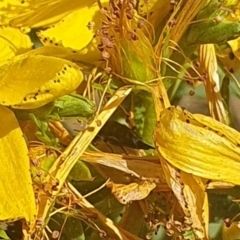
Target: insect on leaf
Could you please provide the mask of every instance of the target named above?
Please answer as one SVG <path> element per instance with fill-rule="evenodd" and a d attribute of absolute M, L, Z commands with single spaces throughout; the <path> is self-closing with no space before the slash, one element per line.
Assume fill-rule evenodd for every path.
<path fill-rule="evenodd" d="M 40 107 L 66 94 L 70 93 L 76 89 L 83 79 L 83 74 L 78 65 L 66 60 L 49 56 L 25 54 L 16 57 L 4 65 L 0 67 L 0 86 L 1 90 L 0 95 L 0 104 L 13 107 L 11 108 L 28 109 L 32 109 Z"/>
<path fill-rule="evenodd" d="M 36 212 L 35 200 L 32 186 L 32 182 L 29 169 L 30 169 L 30 164 L 28 156 L 28 150 L 26 144 L 19 126 L 17 121 L 14 115 L 10 110 L 3 106 L 0 106 L 0 115 L 5 117 L 0 119 L 0 157 L 1 161 L 0 174 L 0 189 L 1 193 L 0 216 L 1 221 L 7 220 L 9 221 L 13 221 L 19 218 L 25 218 L 27 222 L 33 222 Z"/>
<path fill-rule="evenodd" d="M 173 106 L 162 111 L 160 117 L 160 121 L 155 132 L 155 137 L 158 150 L 161 156 L 165 158 L 170 163 L 177 168 L 188 173 L 205 178 L 210 179 L 223 181 L 240 185 L 240 179 L 239 175 L 240 167 L 240 134 L 235 130 L 209 117 L 198 114 L 192 114 L 181 108 Z"/>

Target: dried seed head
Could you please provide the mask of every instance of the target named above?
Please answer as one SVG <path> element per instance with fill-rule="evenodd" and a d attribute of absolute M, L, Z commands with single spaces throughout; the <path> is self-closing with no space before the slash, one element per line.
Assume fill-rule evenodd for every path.
<path fill-rule="evenodd" d="M 52 232 L 52 238 L 55 239 L 59 237 L 59 231 L 55 230 Z"/>
<path fill-rule="evenodd" d="M 222 17 L 221 16 L 217 16 L 216 18 L 215 16 L 215 21 L 218 23 L 222 22 Z"/>
<path fill-rule="evenodd" d="M 104 238 L 107 237 L 107 233 L 105 231 L 101 230 L 100 229 L 99 234 L 100 238 Z"/>

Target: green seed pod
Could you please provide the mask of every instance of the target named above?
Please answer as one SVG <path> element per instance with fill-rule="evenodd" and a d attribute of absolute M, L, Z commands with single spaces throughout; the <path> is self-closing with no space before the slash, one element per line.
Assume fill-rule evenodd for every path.
<path fill-rule="evenodd" d="M 86 118 L 93 116 L 95 112 L 95 104 L 90 100 L 78 94 L 71 94 L 60 97 L 56 101 L 55 99 L 53 113 L 57 113 L 60 117 L 88 117 Z"/>
<path fill-rule="evenodd" d="M 191 25 L 189 33 L 187 37 L 187 44 L 203 44 L 213 43 L 215 44 L 228 42 L 226 41 L 237 38 L 240 34 L 240 24 L 236 21 L 226 21 L 227 13 L 221 10 L 221 3 L 218 1 L 208 1 L 202 9 L 197 16 L 197 22 Z M 232 4 L 235 5 L 234 1 Z"/>
<path fill-rule="evenodd" d="M 191 30 L 187 38 L 188 43 L 192 44 L 195 43 L 199 44 L 218 43 L 223 43 L 228 41 L 229 40 L 234 39 L 240 36 L 240 24 L 236 22 L 230 22 L 225 21 L 218 23 L 214 23 L 210 22 L 197 24 L 191 28 Z"/>

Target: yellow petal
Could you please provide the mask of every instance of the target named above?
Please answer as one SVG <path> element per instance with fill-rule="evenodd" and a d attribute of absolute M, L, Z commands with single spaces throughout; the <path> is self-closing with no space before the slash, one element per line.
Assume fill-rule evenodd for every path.
<path fill-rule="evenodd" d="M 239 50 L 240 44 L 240 36 L 239 38 L 232 40 L 228 41 L 228 43 L 230 46 L 232 50 L 232 51 L 239 61 L 240 59 L 240 54 Z"/>
<path fill-rule="evenodd" d="M 70 49 L 65 48 L 61 46 L 52 46 L 52 45 L 40 47 L 35 49 L 31 51 L 31 54 L 38 55 L 51 56 L 61 58 L 72 61 L 83 61 L 87 62 L 92 63 L 97 60 L 100 59 L 101 55 L 98 51 L 95 42 L 94 44 L 95 40 L 94 38 L 93 40 L 87 47 L 82 50 L 78 51 L 73 51 Z"/>
<path fill-rule="evenodd" d="M 5 61 L 14 57 L 15 56 L 15 52 L 14 49 L 11 48 L 11 46 L 8 41 L 7 42 L 4 38 L 0 38 L 0 65 L 2 65 Z"/>
<path fill-rule="evenodd" d="M 83 74 L 80 69 L 79 66 L 69 61 L 62 59 L 48 56 L 38 55 L 33 55 L 29 54 L 19 55 L 4 65 L 0 67 L 0 104 L 13 107 L 13 108 L 28 109 L 38 108 L 59 97 L 74 91 L 83 80 Z"/>
<path fill-rule="evenodd" d="M 92 63 L 98 61 L 102 59 L 102 56 L 97 46 L 97 42 L 96 38 L 93 38 L 91 42 L 85 47 L 82 50 L 78 51 L 77 52 L 73 57 L 74 60 L 84 61 L 90 63 Z"/>
<path fill-rule="evenodd" d="M 2 116 L 0 119 L 0 156 L 1 160 L 0 175 L 0 190 L 1 194 L 0 215 L 0 220 L 7 220 L 12 221 L 13 219 L 24 218 L 29 222 L 33 222 L 36 212 L 35 200 L 34 195 L 30 173 L 30 164 L 28 154 L 28 150 L 22 132 L 14 115 L 10 110 L 3 106 L 0 106 L 0 116 Z"/>
<path fill-rule="evenodd" d="M 89 22 L 93 21 L 93 17 L 95 13 L 98 9 L 97 5 L 94 5 L 94 8 L 90 8 L 86 7 L 75 11 L 66 16 L 63 20 L 56 24 L 52 27 L 44 31 L 40 31 L 39 36 L 43 43 L 45 45 L 58 43 L 65 47 L 69 47 L 75 50 L 80 50 L 88 44 L 89 44 L 93 37 L 94 33 L 94 28 L 91 29 L 88 25 Z M 98 28 L 101 22 L 98 22 Z M 47 41 L 43 40 L 47 37 Z"/>
<path fill-rule="evenodd" d="M 179 107 L 170 107 L 170 108 L 163 110 L 160 117 L 160 121 L 156 129 L 155 136 L 159 153 L 170 163 L 177 168 L 191 174 L 205 178 L 210 179 L 218 180 L 240 185 L 240 179 L 239 175 L 240 167 L 240 133 L 233 129 L 209 117 L 198 114 L 192 114 Z"/>
<path fill-rule="evenodd" d="M 24 53 L 28 51 L 32 48 L 33 45 L 31 41 L 29 36 L 25 34 L 18 29 L 10 27 L 1 27 L 0 30 L 0 63 L 12 58 L 13 57 L 18 54 Z"/>
<path fill-rule="evenodd" d="M 68 49 L 72 53 L 74 53 L 73 58 L 75 60 L 88 60 L 88 62 L 93 60 L 99 60 L 101 56 L 100 52 L 97 49 L 97 42 L 94 36 L 96 30 L 101 28 L 101 19 L 102 15 L 97 4 L 91 5 L 74 11 L 66 16 L 63 20 L 56 24 L 52 27 L 38 33 L 39 38 L 44 46 L 61 46 Z M 104 6 L 108 1 L 104 0 L 102 3 Z M 83 56 L 84 58 L 78 57 Z"/>
<path fill-rule="evenodd" d="M 0 12 L 1 16 L 0 21 L 1 24 L 10 24 L 15 27 L 30 27 L 32 28 L 45 27 L 57 22 L 68 14 L 76 9 L 93 4 L 96 0 L 83 1 L 61 0 L 62 1 L 56 0 L 26 0 L 22 1 L 16 0 L 6 0 L 0 3 Z"/>

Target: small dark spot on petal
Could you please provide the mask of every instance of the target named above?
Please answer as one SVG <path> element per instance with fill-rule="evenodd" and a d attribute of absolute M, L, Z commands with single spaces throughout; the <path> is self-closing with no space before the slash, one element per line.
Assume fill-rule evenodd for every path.
<path fill-rule="evenodd" d="M 94 127 L 88 127 L 87 129 L 89 132 L 93 132 L 94 131 Z"/>
<path fill-rule="evenodd" d="M 230 73 L 234 73 L 234 72 L 233 68 L 230 68 L 229 71 Z"/>
<path fill-rule="evenodd" d="M 190 120 L 188 119 L 185 120 L 187 121 L 185 122 L 190 123 Z"/>
<path fill-rule="evenodd" d="M 62 71 L 63 74 L 65 74 L 65 71 Z"/>

